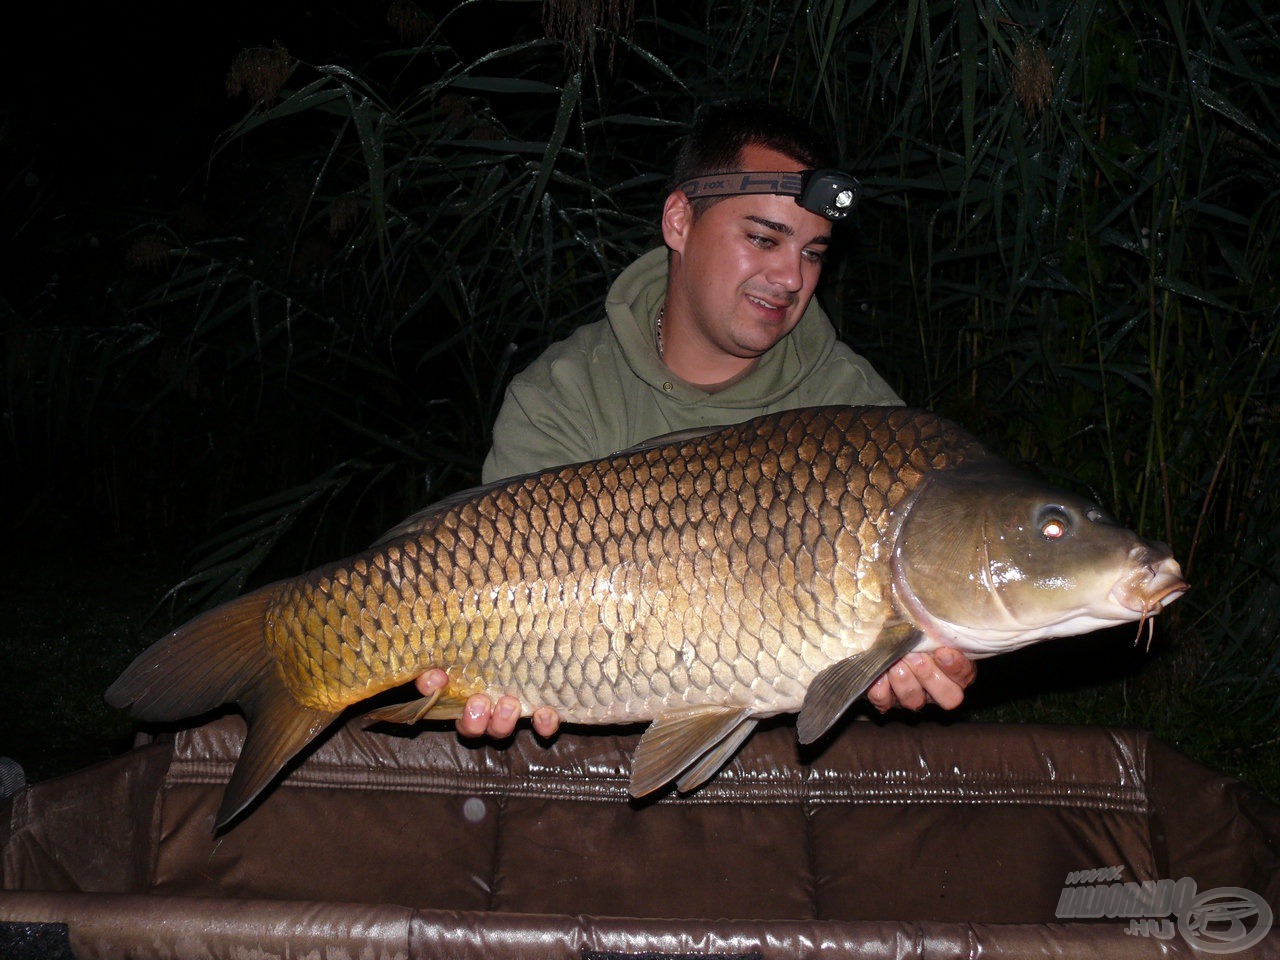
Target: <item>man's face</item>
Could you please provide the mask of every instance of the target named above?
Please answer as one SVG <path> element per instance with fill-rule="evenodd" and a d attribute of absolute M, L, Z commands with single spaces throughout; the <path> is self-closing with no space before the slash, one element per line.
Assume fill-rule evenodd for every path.
<path fill-rule="evenodd" d="M 703 353 L 754 360 L 794 329 L 814 293 L 830 238 L 831 222 L 803 208 L 791 196 L 755 195 L 730 197 L 717 202 L 699 216 L 679 216 L 682 193 L 669 196 L 663 222 L 666 244 L 675 253 L 668 281 L 667 311 L 680 313 L 681 327 Z M 796 161 L 776 151 L 753 145 L 744 149 L 739 165 L 742 170 L 789 171 L 804 169 Z"/>

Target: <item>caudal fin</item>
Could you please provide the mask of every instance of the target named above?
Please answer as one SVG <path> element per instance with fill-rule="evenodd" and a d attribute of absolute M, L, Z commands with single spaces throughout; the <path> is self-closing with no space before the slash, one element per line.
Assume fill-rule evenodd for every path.
<path fill-rule="evenodd" d="M 244 744 L 224 794 L 215 822 L 215 829 L 220 829 L 244 810 L 290 759 L 336 718 L 341 711 L 328 712 L 302 706 L 290 694 L 280 678 L 273 661 L 262 671 L 252 686 L 242 693 L 238 701 L 246 716 L 248 727 Z"/>
<path fill-rule="evenodd" d="M 338 712 L 318 711 L 299 704 L 285 686 L 276 663 L 265 650 L 264 631 L 267 612 L 279 587 L 271 585 L 202 614 L 166 636 L 139 655 L 106 692 L 107 703 L 116 708 L 130 707 L 133 716 L 145 721 L 172 721 L 205 713 L 227 703 L 238 703 L 248 722 L 246 739 L 217 815 L 216 827 L 222 827 L 243 810 L 291 758 L 337 717 Z"/>
<path fill-rule="evenodd" d="M 266 587 L 199 615 L 143 651 L 108 689 L 104 699 L 115 708 L 130 708 L 134 717 L 146 721 L 173 721 L 204 713 L 237 699 L 242 691 L 260 672 L 265 663 L 264 628 L 266 613 L 279 588 Z"/>

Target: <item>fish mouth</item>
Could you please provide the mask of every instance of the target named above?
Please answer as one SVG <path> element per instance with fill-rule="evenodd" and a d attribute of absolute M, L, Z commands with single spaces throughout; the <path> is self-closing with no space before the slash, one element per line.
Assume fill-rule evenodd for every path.
<path fill-rule="evenodd" d="M 1165 606 L 1182 596 L 1190 589 L 1190 585 L 1184 578 L 1179 564 L 1165 551 L 1157 552 L 1146 546 L 1139 546 L 1131 550 L 1129 558 L 1134 564 L 1130 571 L 1120 578 L 1111 591 L 1111 599 L 1143 620 L 1161 612 Z"/>

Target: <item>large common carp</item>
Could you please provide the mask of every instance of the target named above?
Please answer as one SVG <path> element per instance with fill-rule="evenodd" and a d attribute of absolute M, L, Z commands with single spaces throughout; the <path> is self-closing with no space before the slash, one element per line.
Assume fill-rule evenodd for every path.
<path fill-rule="evenodd" d="M 545 703 L 566 721 L 593 724 L 652 720 L 634 756 L 630 791 L 638 797 L 676 779 L 679 790 L 691 790 L 719 770 L 762 717 L 798 710 L 801 741 L 818 739 L 882 671 L 907 652 L 950 644 L 977 658 L 1152 615 L 1188 588 L 1167 546 L 1144 541 L 1080 497 L 1055 488 L 997 458 L 953 424 L 926 412 L 884 407 L 821 407 L 769 415 L 726 428 L 672 435 L 607 458 L 519 477 L 452 497 L 412 517 L 365 553 L 263 588 L 197 617 L 143 652 L 106 693 L 108 701 L 149 722 L 180 719 L 235 701 L 247 716 L 249 732 L 217 817 L 219 827 L 242 811 L 291 757 L 350 706 L 440 665 L 450 677 L 447 695 L 379 709 L 366 716 L 399 722 L 457 718 L 469 694 L 517 695 L 526 715 Z"/>

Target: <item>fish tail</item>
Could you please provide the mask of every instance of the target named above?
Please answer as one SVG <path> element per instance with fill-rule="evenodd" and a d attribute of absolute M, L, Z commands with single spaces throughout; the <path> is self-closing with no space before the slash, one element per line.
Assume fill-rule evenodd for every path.
<path fill-rule="evenodd" d="M 244 810 L 292 757 L 335 720 L 341 711 L 322 711 L 299 704 L 284 685 L 274 662 L 269 661 L 237 701 L 247 718 L 247 733 L 239 757 L 224 793 L 215 822 L 215 830 L 220 829 Z"/>
<path fill-rule="evenodd" d="M 321 711 L 300 705 L 285 686 L 276 660 L 265 653 L 264 634 L 267 613 L 280 588 L 273 584 L 196 617 L 144 651 L 106 691 L 106 701 L 115 708 L 129 707 L 136 718 L 146 721 L 172 721 L 208 712 L 226 703 L 236 702 L 245 714 L 248 727 L 245 741 L 218 811 L 214 829 L 220 828 L 243 811 L 288 761 L 337 717 L 338 711 Z"/>
<path fill-rule="evenodd" d="M 115 708 L 129 708 L 136 719 L 152 722 L 172 721 L 204 713 L 237 699 L 267 661 L 264 646 L 264 627 L 267 611 L 279 588 L 270 585 L 195 617 L 143 651 L 108 689 L 104 699 Z"/>

